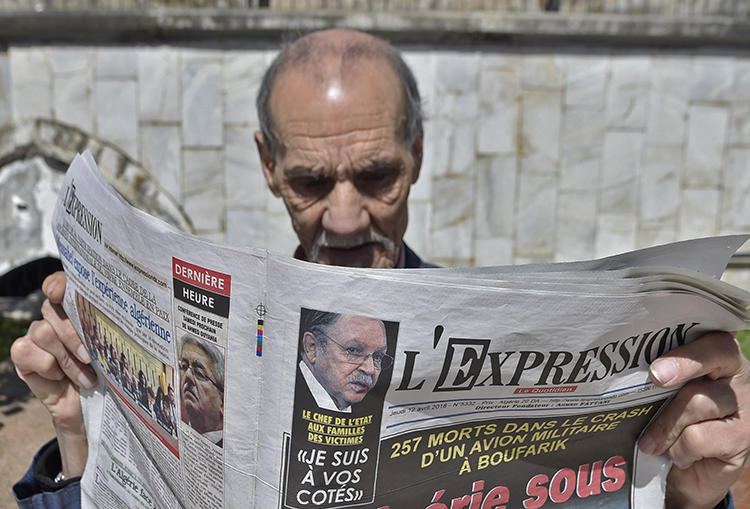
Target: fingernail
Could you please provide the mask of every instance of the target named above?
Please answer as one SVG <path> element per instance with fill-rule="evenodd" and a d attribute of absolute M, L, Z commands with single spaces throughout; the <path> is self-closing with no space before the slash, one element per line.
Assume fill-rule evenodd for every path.
<path fill-rule="evenodd" d="M 87 363 L 85 364 L 91 363 L 92 359 L 86 348 L 82 343 L 78 348 L 76 354 L 77 358 L 82 362 Z"/>
<path fill-rule="evenodd" d="M 679 376 L 679 369 L 676 362 L 671 359 L 656 359 L 650 366 L 650 371 L 653 377 L 662 385 L 668 385 Z"/>
<path fill-rule="evenodd" d="M 85 388 L 89 389 L 95 386 L 96 380 L 95 376 L 90 374 L 86 371 L 82 371 L 77 378 L 79 385 Z"/>
<path fill-rule="evenodd" d="M 641 451 L 646 454 L 653 455 L 655 454 L 657 447 L 656 443 L 651 436 L 645 435 L 639 440 L 638 445 Z"/>

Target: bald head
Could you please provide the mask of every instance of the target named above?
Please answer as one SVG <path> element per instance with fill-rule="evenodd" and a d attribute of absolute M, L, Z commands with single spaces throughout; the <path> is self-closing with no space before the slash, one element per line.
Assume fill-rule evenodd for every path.
<path fill-rule="evenodd" d="M 310 77 L 318 81 L 324 81 L 330 77 L 328 73 L 331 69 L 322 70 L 320 65 L 323 61 L 334 66 L 335 72 L 343 74 L 347 68 L 363 59 L 375 60 L 380 59 L 387 60 L 387 53 L 394 50 L 384 41 L 365 33 L 349 30 L 336 29 L 318 32 L 314 32 L 300 38 L 290 45 L 281 53 L 278 75 L 289 69 L 302 69 L 310 73 Z"/>
<path fill-rule="evenodd" d="M 283 49 L 269 67 L 263 78 L 257 98 L 257 108 L 260 126 L 264 141 L 275 157 L 278 155 L 279 144 L 274 133 L 274 123 L 271 97 L 278 79 L 287 72 L 296 71 L 304 73 L 305 78 L 311 85 L 335 90 L 335 82 L 345 80 L 349 74 L 361 70 L 358 64 L 364 61 L 386 63 L 400 85 L 402 97 L 395 97 L 391 100 L 401 101 L 403 108 L 403 131 L 404 141 L 410 149 L 422 133 L 422 123 L 421 100 L 414 76 L 398 52 L 384 40 L 362 32 L 342 29 L 334 29 L 310 33 L 298 39 Z"/>

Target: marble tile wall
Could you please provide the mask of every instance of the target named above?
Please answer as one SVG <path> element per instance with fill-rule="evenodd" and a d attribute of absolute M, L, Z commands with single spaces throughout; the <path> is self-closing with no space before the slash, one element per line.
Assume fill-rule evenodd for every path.
<path fill-rule="evenodd" d="M 444 265 L 496 264 L 569 260 L 608 255 L 619 251 L 696 236 L 750 231 L 750 57 L 680 53 L 664 54 L 501 53 L 489 51 L 408 50 L 404 55 L 420 83 L 426 116 L 423 168 L 418 183 L 412 189 L 407 240 L 423 257 Z M 266 190 L 252 137 L 257 127 L 254 97 L 261 75 L 275 51 L 263 49 L 204 49 L 173 47 L 24 47 L 11 47 L 0 55 L 0 126 L 40 118 L 54 118 L 115 144 L 150 171 L 159 185 L 182 205 L 200 234 L 235 245 L 262 245 L 282 253 L 291 253 L 297 243 L 283 205 Z"/>
<path fill-rule="evenodd" d="M 6 125 L 10 123 L 12 114 L 11 107 L 11 94 L 10 77 L 9 60 L 7 54 L 0 53 L 0 125 Z"/>

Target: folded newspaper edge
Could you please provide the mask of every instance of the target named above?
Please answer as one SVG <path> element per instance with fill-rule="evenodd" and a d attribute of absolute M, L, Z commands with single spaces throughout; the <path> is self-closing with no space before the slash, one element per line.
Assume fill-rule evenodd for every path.
<path fill-rule="evenodd" d="M 68 279 L 64 307 L 92 357 L 99 385 L 81 393 L 90 451 L 82 485 L 83 507 L 294 508 L 370 507 L 380 509 L 412 508 L 581 507 L 654 507 L 654 500 L 663 500 L 668 459 L 640 454 L 636 438 L 678 389 L 659 389 L 648 380 L 648 364 L 665 352 L 715 330 L 739 330 L 747 327 L 750 294 L 718 280 L 732 255 L 750 236 L 740 235 L 690 240 L 586 262 L 483 268 L 375 270 L 320 266 L 252 248 L 238 249 L 190 236 L 128 205 L 101 176 L 89 151 L 72 160 L 56 205 L 52 228 Z"/>

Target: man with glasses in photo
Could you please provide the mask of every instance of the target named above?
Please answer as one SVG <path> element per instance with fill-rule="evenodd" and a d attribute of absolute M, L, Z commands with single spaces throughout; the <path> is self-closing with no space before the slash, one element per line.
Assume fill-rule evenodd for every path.
<path fill-rule="evenodd" d="M 318 311 L 312 311 L 306 316 L 301 341 L 301 358 L 298 377 L 304 379 L 309 394 L 295 394 L 297 400 L 313 400 L 319 408 L 334 411 L 348 413 L 352 411 L 352 405 L 360 403 L 371 389 L 375 386 L 382 370 L 387 369 L 392 365 L 393 359 L 387 352 L 386 330 L 382 321 L 365 317 Z M 297 384 L 298 391 L 304 385 Z"/>
<path fill-rule="evenodd" d="M 181 340 L 180 357 L 178 365 L 180 373 L 181 407 L 181 418 L 205 438 L 219 447 L 223 447 L 223 421 L 224 373 L 224 357 L 219 348 L 198 340 L 186 334 Z"/>

